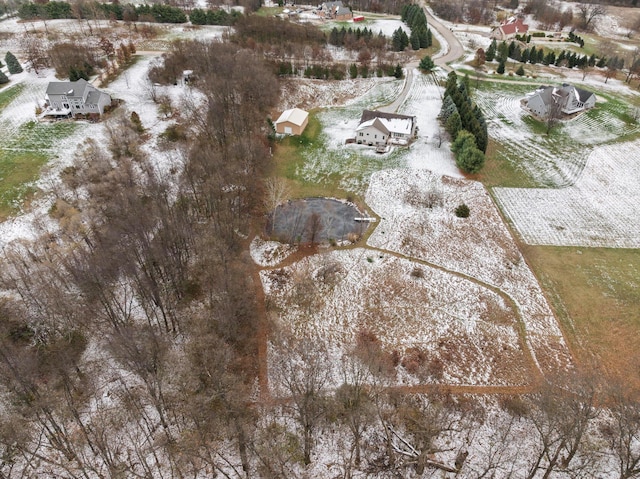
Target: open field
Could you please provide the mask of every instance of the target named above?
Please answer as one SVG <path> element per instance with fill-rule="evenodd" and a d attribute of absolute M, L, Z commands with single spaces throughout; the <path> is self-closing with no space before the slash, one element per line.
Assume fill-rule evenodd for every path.
<path fill-rule="evenodd" d="M 640 301 L 640 249 L 627 249 L 524 246 L 524 252 L 545 289 L 551 292 L 550 299 L 559 318 L 565 326 L 566 336 L 579 361 L 587 367 L 596 367 L 620 377 L 626 382 L 631 382 L 636 388 L 640 386 L 640 380 L 635 372 L 640 366 L 640 312 L 638 308 Z"/>

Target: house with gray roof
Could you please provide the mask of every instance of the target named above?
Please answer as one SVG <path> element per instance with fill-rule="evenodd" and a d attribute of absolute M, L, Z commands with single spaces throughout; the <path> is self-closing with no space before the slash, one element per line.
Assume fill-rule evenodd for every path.
<path fill-rule="evenodd" d="M 347 7 L 343 5 L 342 1 L 338 0 L 334 1 L 325 2 L 321 5 L 320 10 L 324 18 L 336 20 L 341 21 L 349 20 L 353 18 L 352 11 Z"/>
<path fill-rule="evenodd" d="M 47 88 L 45 96 L 46 106 L 43 116 L 70 116 L 74 117 L 79 114 L 96 114 L 103 115 L 105 107 L 111 104 L 111 99 L 110 95 L 99 90 L 83 79 L 75 81 L 60 81 L 50 82 Z"/>
<path fill-rule="evenodd" d="M 540 119 L 547 119 L 552 112 L 556 112 L 555 115 L 560 116 L 565 115 L 567 116 L 587 110 L 594 107 L 596 102 L 596 95 L 592 92 L 568 84 L 564 84 L 560 87 L 554 86 L 545 86 L 541 87 L 523 99 L 521 103 L 524 109 Z"/>

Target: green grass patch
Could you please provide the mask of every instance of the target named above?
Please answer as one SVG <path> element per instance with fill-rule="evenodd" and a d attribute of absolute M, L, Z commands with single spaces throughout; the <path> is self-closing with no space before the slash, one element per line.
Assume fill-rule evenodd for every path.
<path fill-rule="evenodd" d="M 24 124 L 19 127 L 16 134 L 7 138 L 2 146 L 4 148 L 39 151 L 49 149 L 55 146 L 59 140 L 71 135 L 78 127 L 78 123 L 70 121 L 63 121 L 51 123 L 41 123 L 32 121 Z"/>
<path fill-rule="evenodd" d="M 0 219 L 5 219 L 19 210 L 24 201 L 28 199 L 34 190 L 28 185 L 38 177 L 41 168 L 49 159 L 47 155 L 33 151 L 17 151 L 5 150 L 1 152 L 0 165 Z"/>
<path fill-rule="evenodd" d="M 397 167 L 404 164 L 402 149 L 398 149 L 389 154 L 377 155 L 370 148 L 353 145 L 336 148 L 334 144 L 330 146 L 331 140 L 323 131 L 323 123 L 329 124 L 344 121 L 344 118 L 358 118 L 362 110 L 356 107 L 327 111 L 314 111 L 310 113 L 308 126 L 301 136 L 285 137 L 278 142 L 274 153 L 275 167 L 274 174 L 287 179 L 294 197 L 329 196 L 360 200 L 364 197 L 371 174 L 382 169 Z M 385 96 L 380 92 L 379 100 Z"/>
<path fill-rule="evenodd" d="M 261 8 L 257 10 L 254 14 L 262 17 L 268 17 L 277 15 L 282 13 L 284 9 L 284 7 L 261 7 Z"/>
<path fill-rule="evenodd" d="M 550 298 L 561 320 L 573 351 L 587 365 L 595 354 L 607 370 L 626 375 L 640 365 L 640 268 L 640 250 L 598 248 L 544 247 L 524 246 L 526 255 L 543 286 L 550 293 Z M 640 380 L 635 374 L 635 381 Z"/>
<path fill-rule="evenodd" d="M 530 188 L 538 186 L 537 182 L 523 169 L 515 162 L 509 160 L 508 155 L 503 151 L 505 147 L 491 140 L 486 153 L 486 162 L 477 179 L 489 188 L 500 186 L 501 187 L 509 187 Z"/>
<path fill-rule="evenodd" d="M 21 83 L 8 88 L 0 93 L 0 110 L 3 109 L 17 97 L 21 94 L 25 87 L 24 83 Z"/>
<path fill-rule="evenodd" d="M 52 158 L 52 154 L 47 151 L 55 146 L 61 140 L 69 136 L 79 127 L 79 123 L 69 122 L 41 123 L 29 122 L 19 126 L 14 132 L 6 137 L 0 148 L 0 218 L 4 219 L 18 211 L 24 202 L 28 200 L 35 191 L 31 185 L 39 176 L 41 168 Z"/>

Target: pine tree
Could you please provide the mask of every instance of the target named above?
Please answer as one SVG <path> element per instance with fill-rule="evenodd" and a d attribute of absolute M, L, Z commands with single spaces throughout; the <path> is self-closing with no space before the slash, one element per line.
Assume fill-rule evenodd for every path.
<path fill-rule="evenodd" d="M 357 78 L 358 74 L 358 68 L 356 64 L 351 64 L 349 68 L 349 74 L 351 78 Z"/>
<path fill-rule="evenodd" d="M 451 71 L 447 76 L 447 80 L 445 86 L 445 95 L 448 95 L 452 97 L 455 91 L 456 93 L 457 89 L 457 81 L 458 81 L 456 72 L 455 71 Z"/>
<path fill-rule="evenodd" d="M 5 84 L 9 82 L 9 80 L 5 74 L 0 69 L 0 84 Z"/>
<path fill-rule="evenodd" d="M 426 56 L 422 58 L 419 64 L 419 69 L 426 73 L 433 71 L 435 67 L 435 64 L 429 55 L 426 55 Z"/>
<path fill-rule="evenodd" d="M 478 149 L 474 147 L 463 149 L 456 157 L 456 163 L 459 168 L 465 172 L 474 174 L 481 170 L 485 161 L 485 155 Z"/>
<path fill-rule="evenodd" d="M 457 112 L 457 108 L 451 97 L 449 95 L 445 95 L 440 112 L 440 117 L 443 123 L 447 124 L 446 123 L 449 118 L 453 113 Z"/>
<path fill-rule="evenodd" d="M 23 69 L 17 59 L 11 52 L 7 52 L 5 56 L 5 62 L 6 62 L 9 73 L 14 74 L 20 73 L 24 70 Z"/>
<path fill-rule="evenodd" d="M 449 134 L 451 138 L 456 138 L 457 134 L 462 128 L 462 124 L 460 116 L 458 112 L 456 111 L 449 117 L 445 125 L 445 129 Z"/>
<path fill-rule="evenodd" d="M 499 74 L 504 74 L 505 70 L 505 62 L 504 60 L 500 60 L 500 62 L 496 71 Z"/>
<path fill-rule="evenodd" d="M 409 38 L 410 43 L 413 50 L 419 50 L 420 48 L 420 39 L 418 35 L 416 29 L 412 30 L 411 34 Z"/>
<path fill-rule="evenodd" d="M 470 132 L 462 128 L 458 133 L 455 139 L 451 145 L 451 150 L 456 156 L 465 149 L 468 148 L 476 148 L 476 144 L 474 135 Z"/>
<path fill-rule="evenodd" d="M 517 69 L 515 73 L 519 76 L 523 76 L 525 75 L 525 71 L 522 65 L 520 65 L 518 69 Z"/>
<path fill-rule="evenodd" d="M 487 62 L 490 62 L 494 60 L 496 55 L 497 47 L 497 43 L 495 39 L 494 39 L 488 48 L 485 53 L 485 58 Z"/>

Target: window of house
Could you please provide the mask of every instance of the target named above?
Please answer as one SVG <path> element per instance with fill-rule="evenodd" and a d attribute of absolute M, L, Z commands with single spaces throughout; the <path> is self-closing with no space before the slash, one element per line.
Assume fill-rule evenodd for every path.
<path fill-rule="evenodd" d="M 63 108 L 67 109 L 69 108 L 69 104 L 67 103 L 63 103 Z"/>
<path fill-rule="evenodd" d="M 375 134 L 374 137 L 375 138 L 377 139 L 377 134 Z"/>

